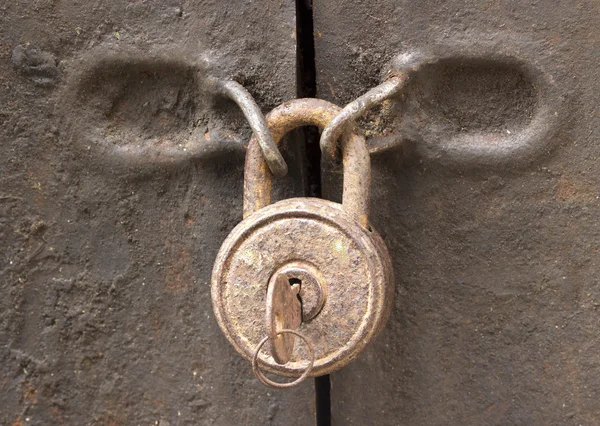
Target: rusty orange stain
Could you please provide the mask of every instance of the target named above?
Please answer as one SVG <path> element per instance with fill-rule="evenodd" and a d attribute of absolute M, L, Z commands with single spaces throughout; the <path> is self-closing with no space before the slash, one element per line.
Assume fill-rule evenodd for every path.
<path fill-rule="evenodd" d="M 51 407 L 49 410 L 53 417 L 61 424 L 65 423 L 64 422 L 64 419 L 60 411 L 57 407 Z"/>
<path fill-rule="evenodd" d="M 565 201 L 577 203 L 586 203 L 597 202 L 600 195 L 600 191 L 596 189 L 593 185 L 581 180 L 566 177 L 562 175 L 555 188 L 555 194 L 558 199 Z"/>
<path fill-rule="evenodd" d="M 22 388 L 22 400 L 24 401 L 28 401 L 32 404 L 36 404 L 37 402 L 37 395 L 36 397 L 37 390 L 34 385 L 30 382 L 27 381 L 23 383 Z"/>
<path fill-rule="evenodd" d="M 335 91 L 331 83 L 328 81 L 327 83 L 329 87 L 331 93 L 333 97 L 337 98 Z"/>
<path fill-rule="evenodd" d="M 192 288 L 192 283 L 189 265 L 190 265 L 190 256 L 188 248 L 179 248 L 175 255 L 176 258 L 174 262 L 168 264 L 165 279 L 166 284 L 165 288 L 168 293 L 178 293 L 188 291 Z"/>
<path fill-rule="evenodd" d="M 167 112 L 163 111 L 161 111 L 158 116 L 158 119 L 159 123 L 163 128 L 168 126 L 171 125 L 171 118 Z"/>
<path fill-rule="evenodd" d="M 195 223 L 196 222 L 195 218 L 191 215 L 190 214 L 186 214 L 184 220 L 186 225 L 191 225 Z"/>

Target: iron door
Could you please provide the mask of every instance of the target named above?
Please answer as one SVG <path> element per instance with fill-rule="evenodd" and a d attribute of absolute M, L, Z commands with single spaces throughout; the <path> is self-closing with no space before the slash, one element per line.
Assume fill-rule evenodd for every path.
<path fill-rule="evenodd" d="M 591 425 L 600 423 L 600 351 L 598 306 L 600 294 L 598 253 L 600 206 L 598 159 L 600 152 L 599 84 L 596 63 L 600 55 L 599 2 L 451 0 L 423 1 L 376 0 L 350 3 L 340 0 L 314 0 L 317 96 L 344 105 L 380 82 L 391 61 L 409 66 L 422 62 L 402 94 L 373 111 L 360 122 L 371 141 L 373 176 L 372 224 L 384 237 L 393 257 L 396 280 L 395 306 L 390 321 L 379 339 L 354 363 L 331 376 L 332 417 L 334 425 Z M 337 180 L 325 179 L 323 191 L 335 195 Z"/>
<path fill-rule="evenodd" d="M 592 425 L 600 423 L 599 276 L 597 257 L 599 203 L 597 82 L 595 65 L 600 54 L 597 2 L 450 0 L 439 2 L 314 0 L 311 20 L 309 1 L 199 2 L 149 0 L 76 2 L 41 0 L 0 4 L 1 139 L 4 154 L 0 161 L 0 425 L 40 425 L 329 424 L 328 403 L 333 424 L 481 425 L 486 424 Z M 238 106 L 207 90 L 209 77 L 231 78 L 245 85 L 265 113 L 286 100 L 311 95 L 343 106 L 383 80 L 391 67 L 413 70 L 404 91 L 359 120 L 372 152 L 371 223 L 384 238 L 394 261 L 396 294 L 392 316 L 380 337 L 350 365 L 328 377 L 283 392 L 267 389 L 254 380 L 249 367 L 222 336 L 212 313 L 209 285 L 213 262 L 222 240 L 241 218 L 244 150 L 251 132 Z M 339 200 L 340 174 L 327 163 L 322 171 L 314 133 L 307 132 L 283 147 L 291 173 L 276 185 L 277 198 L 303 194 Z"/>
<path fill-rule="evenodd" d="M 293 2 L 137 1 L 20 1 L 1 2 L 0 9 L 0 120 L 2 151 L 0 174 L 0 425 L 155 425 L 314 424 L 314 396 L 311 382 L 284 393 L 270 391 L 255 380 L 247 363 L 235 353 L 216 326 L 210 301 L 210 274 L 219 244 L 241 218 L 244 151 L 251 131 L 234 103 L 205 94 L 201 86 L 209 73 L 238 80 L 250 91 L 265 112 L 296 95 L 295 8 Z M 279 196 L 304 193 L 300 144 L 285 154 L 291 170 Z M 190 141 L 203 149 L 188 156 L 185 149 Z M 102 137 L 111 143 L 98 150 Z"/>

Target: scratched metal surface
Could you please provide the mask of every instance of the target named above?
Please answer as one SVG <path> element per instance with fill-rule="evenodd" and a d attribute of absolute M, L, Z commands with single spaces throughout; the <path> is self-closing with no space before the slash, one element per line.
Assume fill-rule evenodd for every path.
<path fill-rule="evenodd" d="M 314 424 L 313 390 L 310 382 L 287 392 L 274 392 L 262 386 L 252 375 L 250 363 L 240 357 L 221 334 L 212 313 L 209 281 L 213 262 L 222 240 L 242 217 L 243 148 L 251 133 L 236 105 L 207 97 L 198 88 L 207 60 L 214 73 L 235 78 L 249 89 L 265 112 L 285 100 L 295 97 L 295 11 L 293 2 L 131 1 L 4 1 L 0 6 L 0 245 L 0 425 L 156 425 Z M 129 144 L 173 147 L 205 142 L 207 150 L 191 160 L 160 166 L 150 157 L 131 163 L 101 155 L 91 135 L 107 137 L 117 146 Z M 300 159 L 289 149 L 291 176 L 280 186 L 279 196 L 303 193 Z"/>
<path fill-rule="evenodd" d="M 362 123 L 371 138 L 405 136 L 403 146 L 373 156 L 372 222 L 388 244 L 394 263 L 396 282 L 395 305 L 389 323 L 377 341 L 352 364 L 332 375 L 333 424 L 424 425 L 575 425 L 600 423 L 600 341 L 598 337 L 600 295 L 598 254 L 600 202 L 598 162 L 600 125 L 597 60 L 600 55 L 600 33 L 596 17 L 600 10 L 599 2 L 450 0 L 445 2 L 382 0 L 358 2 L 349 7 L 347 2 L 315 0 L 316 69 L 319 96 L 343 106 L 378 82 L 384 67 L 399 53 L 405 61 L 413 52 L 431 52 L 443 61 L 425 68 L 402 96 L 367 117 Z M 328 177 L 323 191 L 335 197 L 339 182 Z M 542 117 L 547 106 L 552 106 L 554 118 Z"/>

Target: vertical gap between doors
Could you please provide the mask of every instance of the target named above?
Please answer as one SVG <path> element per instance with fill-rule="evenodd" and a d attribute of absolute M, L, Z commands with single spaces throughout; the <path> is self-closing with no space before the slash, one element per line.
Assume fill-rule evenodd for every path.
<path fill-rule="evenodd" d="M 315 54 L 313 31 L 313 21 L 312 0 L 296 0 L 297 58 L 297 98 L 316 97 L 316 77 Z M 310 197 L 321 197 L 321 153 L 319 145 L 319 130 L 314 127 L 304 127 L 301 134 L 305 142 L 306 156 L 306 195 Z M 325 375 L 314 379 L 316 410 L 316 426 L 331 426 L 330 375 Z"/>

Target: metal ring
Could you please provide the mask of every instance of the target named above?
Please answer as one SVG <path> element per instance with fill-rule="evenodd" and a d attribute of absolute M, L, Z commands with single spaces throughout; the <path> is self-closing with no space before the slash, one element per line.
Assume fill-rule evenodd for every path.
<path fill-rule="evenodd" d="M 264 116 L 252 96 L 243 86 L 236 82 L 231 80 L 222 80 L 214 78 L 210 78 L 209 83 L 216 92 L 227 97 L 236 103 L 240 107 L 254 134 L 261 148 L 264 157 L 272 174 L 278 177 L 286 176 L 288 170 L 287 165 L 277 146 L 274 141 Z"/>
<path fill-rule="evenodd" d="M 305 335 L 295 330 L 289 329 L 282 329 L 276 333 L 276 336 L 287 333 L 295 335 L 304 341 L 308 348 L 310 356 L 309 364 L 302 374 L 295 380 L 287 383 L 278 383 L 267 378 L 260 370 L 258 364 L 258 356 L 263 345 L 269 340 L 269 336 L 267 336 L 261 340 L 256 349 L 252 361 L 252 368 L 253 372 L 259 381 L 261 381 L 264 385 L 276 388 L 287 388 L 292 387 L 302 382 L 309 375 L 313 368 L 315 359 L 314 349 Z"/>
<path fill-rule="evenodd" d="M 352 122 L 374 106 L 395 95 L 403 88 L 408 78 L 408 74 L 401 71 L 381 84 L 373 88 L 344 107 L 340 113 L 326 126 L 321 135 L 320 142 L 321 151 L 328 160 L 332 160 L 336 157 L 337 149 L 337 141 L 346 129 L 348 123 Z"/>

